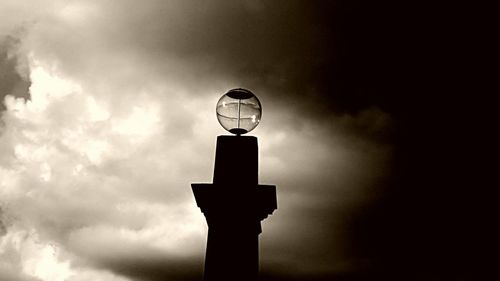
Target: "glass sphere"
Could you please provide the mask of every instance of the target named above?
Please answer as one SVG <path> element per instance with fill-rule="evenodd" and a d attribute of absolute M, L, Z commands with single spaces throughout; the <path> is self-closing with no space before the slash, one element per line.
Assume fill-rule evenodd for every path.
<path fill-rule="evenodd" d="M 216 108 L 217 118 L 222 127 L 233 134 L 239 135 L 247 133 L 253 130 L 260 122 L 262 114 L 262 110 L 260 102 L 256 96 L 248 90 L 239 88 L 237 89 L 233 89 L 229 91 L 219 99 Z"/>

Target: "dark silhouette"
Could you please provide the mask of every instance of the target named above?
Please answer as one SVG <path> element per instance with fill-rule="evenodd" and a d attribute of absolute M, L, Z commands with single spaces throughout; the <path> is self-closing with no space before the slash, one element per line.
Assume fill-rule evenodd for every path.
<path fill-rule="evenodd" d="M 209 229 L 207 243 L 204 278 L 205 281 L 236 280 L 248 281 L 257 279 L 259 265 L 258 236 L 262 231 L 260 222 L 273 212 L 277 207 L 275 186 L 258 184 L 258 151 L 257 138 L 250 136 L 218 136 L 217 143 L 213 184 L 191 184 L 197 204 L 205 215 Z"/>

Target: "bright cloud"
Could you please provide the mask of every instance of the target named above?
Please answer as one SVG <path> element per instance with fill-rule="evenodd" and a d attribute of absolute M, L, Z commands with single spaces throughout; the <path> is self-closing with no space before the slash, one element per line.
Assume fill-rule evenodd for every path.
<path fill-rule="evenodd" d="M 15 237 L 6 236 L 2 238 L 4 248 L 12 241 L 17 247 L 23 274 L 50 281 L 70 280 L 81 271 L 73 267 L 68 259 L 61 261 L 57 249 L 50 243 L 60 243 L 62 247 L 70 248 L 84 258 L 96 258 L 88 249 L 103 251 L 103 245 L 116 244 L 110 249 L 118 251 L 124 245 L 136 245 L 144 248 L 151 247 L 172 255 L 190 256 L 201 251 L 205 233 L 203 219 L 190 200 L 184 199 L 181 204 L 169 205 L 154 203 L 133 196 L 138 193 L 148 193 L 147 178 L 151 178 L 149 184 L 161 186 L 168 192 L 172 183 L 169 171 L 161 171 L 163 167 L 149 170 L 145 164 L 142 171 L 133 165 L 141 165 L 142 158 L 156 162 L 166 161 L 154 149 L 155 139 L 162 139 L 161 113 L 159 105 L 150 99 L 137 102 L 135 106 L 115 114 L 112 108 L 108 108 L 96 98 L 83 92 L 81 86 L 74 82 L 40 66 L 33 59 L 31 68 L 31 99 L 26 101 L 7 95 L 4 119 L 6 123 L 0 140 L 4 146 L 12 146 L 12 154 L 3 156 L 11 164 L 2 169 L 2 203 L 6 205 L 9 214 L 16 218 L 12 224 L 19 228 L 19 224 L 35 228 L 35 238 L 21 242 Z M 120 162 L 133 163 L 129 168 L 118 169 Z M 149 173 L 156 173 L 160 175 L 153 179 Z M 40 239 L 36 231 L 41 231 L 44 238 Z M 21 232 L 17 237 L 27 236 Z"/>

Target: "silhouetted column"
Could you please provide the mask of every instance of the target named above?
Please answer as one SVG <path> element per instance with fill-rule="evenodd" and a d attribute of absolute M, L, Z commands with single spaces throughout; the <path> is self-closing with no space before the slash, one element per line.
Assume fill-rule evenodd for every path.
<path fill-rule="evenodd" d="M 198 205 L 204 214 L 209 228 L 208 232 L 204 279 L 205 281 L 238 280 L 248 281 L 257 279 L 259 264 L 258 236 L 261 232 L 261 226 L 260 222 L 273 212 L 277 207 L 275 186 L 265 185 L 258 185 L 258 155 L 257 138 L 249 136 L 218 136 L 217 141 L 216 158 L 214 172 L 214 184 L 192 184 L 193 191 Z"/>

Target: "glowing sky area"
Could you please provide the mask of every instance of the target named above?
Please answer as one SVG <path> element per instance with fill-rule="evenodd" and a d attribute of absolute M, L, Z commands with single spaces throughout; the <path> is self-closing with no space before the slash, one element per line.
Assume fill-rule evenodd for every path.
<path fill-rule="evenodd" d="M 260 183 L 278 186 L 278 210 L 263 223 L 263 233 L 260 238 L 261 271 L 269 276 L 323 276 L 348 272 L 364 266 L 368 261 L 353 254 L 349 226 L 355 211 L 369 203 L 386 174 L 392 151 L 380 138 L 392 125 L 391 115 L 375 105 L 367 105 L 354 112 L 329 110 L 329 94 L 305 78 L 303 66 L 319 60 L 326 51 L 322 45 L 321 30 L 302 7 L 308 1 L 291 3 L 289 9 L 262 1 L 134 1 L 6 1 L 0 3 L 0 49 L 3 85 L 0 136 L 0 281 L 106 281 L 201 280 L 207 230 L 205 219 L 195 204 L 190 186 L 191 182 L 211 182 L 216 136 L 228 133 L 218 124 L 215 113 L 216 101 L 229 89 L 243 87 L 252 90 L 259 98 L 263 107 L 262 123 L 250 134 L 259 137 Z"/>

